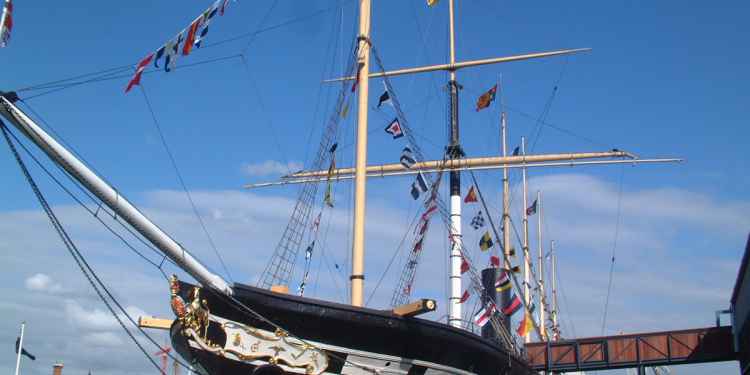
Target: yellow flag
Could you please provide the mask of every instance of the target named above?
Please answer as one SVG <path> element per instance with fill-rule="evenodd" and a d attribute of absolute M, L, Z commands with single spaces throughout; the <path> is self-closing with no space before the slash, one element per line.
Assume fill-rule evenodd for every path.
<path fill-rule="evenodd" d="M 521 321 L 517 330 L 518 335 L 523 337 L 533 330 L 533 321 L 531 317 L 524 313 L 524 317 L 522 321 Z"/>
<path fill-rule="evenodd" d="M 432 6 L 436 5 L 437 4 L 439 0 L 427 0 L 427 5 L 431 7 Z"/>

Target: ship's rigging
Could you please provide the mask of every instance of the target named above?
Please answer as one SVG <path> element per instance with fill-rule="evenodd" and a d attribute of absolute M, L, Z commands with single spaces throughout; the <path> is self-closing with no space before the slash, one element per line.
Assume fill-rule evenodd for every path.
<path fill-rule="evenodd" d="M 463 155 L 457 136 L 457 85 L 454 74 L 457 69 L 480 65 L 570 53 L 576 50 L 456 63 L 452 53 L 450 64 L 427 67 L 387 71 L 369 36 L 369 0 L 361 3 L 362 11 L 360 32 L 344 78 L 340 80 L 340 92 L 315 157 L 310 166 L 313 173 L 323 169 L 327 161 L 330 166 L 326 175 L 302 176 L 303 185 L 284 233 L 259 283 L 264 289 L 280 284 L 289 284 L 293 269 L 310 223 L 312 213 L 317 204 L 318 183 L 325 177 L 328 184 L 351 172 L 335 168 L 334 154 L 339 123 L 351 95 L 359 89 L 359 124 L 367 122 L 367 93 L 369 77 L 382 77 L 400 122 L 406 134 L 417 161 L 424 164 L 428 162 L 422 153 L 399 103 L 395 90 L 389 80 L 391 76 L 437 70 L 448 70 L 451 74 L 451 126 L 454 131 L 444 159 L 433 161 L 433 170 L 417 166 L 417 173 L 423 172 L 434 190 L 424 198 L 428 205 L 434 203 L 444 227 L 451 235 L 452 258 L 468 264 L 467 269 L 457 274 L 460 294 L 460 277 L 464 272 L 468 275 L 469 287 L 476 296 L 488 294 L 475 265 L 482 263 L 472 261 L 472 254 L 460 240 L 460 208 L 448 207 L 437 194 L 440 180 L 445 169 L 451 172 L 451 201 L 460 198 L 460 183 L 457 176 L 461 167 L 446 168 L 450 160 L 460 159 Z M 277 329 L 277 335 L 293 338 L 315 350 L 323 350 L 318 346 L 306 341 L 251 308 L 233 296 L 235 290 L 220 277 L 210 272 L 180 245 L 148 220 L 117 192 L 57 143 L 13 104 L 14 100 L 5 95 L 3 99 L 3 112 L 22 132 L 32 138 L 52 159 L 61 164 L 71 176 L 77 179 L 113 209 L 113 215 L 119 215 L 165 254 L 164 261 L 168 259 L 184 268 L 211 293 L 252 319 L 256 319 Z M 364 242 L 364 182 L 367 177 L 365 152 L 367 131 L 366 127 L 359 130 L 357 164 L 354 173 L 358 188 L 355 215 L 354 251 L 352 257 L 352 304 L 357 307 L 363 304 L 362 292 L 364 276 L 361 248 Z M 503 267 L 511 270 L 510 255 L 511 248 L 508 174 L 509 164 L 515 163 L 525 170 L 533 156 L 524 156 L 516 160 L 508 159 L 505 135 L 505 115 L 502 111 L 502 141 L 503 159 L 490 162 L 486 166 L 504 168 L 503 224 L 499 231 L 489 214 L 490 227 L 503 252 Z M 489 320 L 505 350 L 517 357 L 522 354 L 509 326 L 492 313 Z M 417 267 L 408 267 L 403 271 L 391 304 L 399 304 L 409 300 Z M 548 155 L 542 162 L 595 157 L 627 157 L 632 155 L 616 150 L 595 156 Z M 511 271 L 514 288 L 518 291 L 524 290 L 524 314 L 530 314 L 528 282 L 520 283 Z M 546 321 L 542 314 L 536 328 L 538 336 L 546 338 Z M 369 49 L 374 56 L 379 72 L 369 73 Z M 185 333 L 188 322 L 197 322 L 176 311 Z M 460 327 L 460 307 L 457 315 L 451 311 L 449 323 Z M 557 307 L 552 307 L 553 334 L 557 328 Z M 32 187 L 34 184 L 15 151 L 14 152 Z M 204 323 L 195 323 L 208 333 L 209 325 L 207 317 Z M 33 188 L 44 208 L 48 207 L 37 188 Z M 339 360 L 364 369 L 368 368 L 344 358 Z M 453 289 L 448 303 L 454 303 L 458 295 Z M 67 246 L 70 241 L 66 234 L 57 229 Z M 477 187 L 485 212 L 489 212 L 481 192 Z M 193 312 L 200 311 L 200 301 L 195 291 L 197 304 Z M 524 254 L 528 255 L 528 239 L 523 244 Z M 539 289 L 545 287 L 540 269 Z M 306 266 L 303 284 L 307 281 L 309 261 Z M 204 337 L 194 336 L 195 340 L 208 339 L 205 332 Z M 533 276 L 533 269 L 527 264 L 526 268 Z M 540 306 L 540 314 L 549 308 Z M 53 224 L 57 221 L 48 210 Z M 313 247 L 317 232 L 311 237 Z M 42 86 L 46 89 L 55 89 L 54 86 Z M 542 255 L 540 238 L 539 244 L 540 259 Z M 451 29 L 453 14 L 451 1 Z M 542 291 L 542 305 L 546 305 Z"/>

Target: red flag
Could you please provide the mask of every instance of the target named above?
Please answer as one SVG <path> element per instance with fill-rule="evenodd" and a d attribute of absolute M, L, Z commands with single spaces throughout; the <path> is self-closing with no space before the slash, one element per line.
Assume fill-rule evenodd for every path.
<path fill-rule="evenodd" d="M 470 296 L 470 294 L 468 290 L 466 291 L 464 291 L 464 292 L 458 303 L 461 304 L 462 304 L 468 300 Z"/>
<path fill-rule="evenodd" d="M 502 309 L 502 313 L 506 315 L 506 316 L 510 316 L 512 315 L 519 310 L 522 304 L 520 298 L 516 295 L 514 294 L 512 299 L 510 303 L 509 303 Z"/>
<path fill-rule="evenodd" d="M 499 268 L 500 266 L 500 258 L 497 256 L 491 256 L 490 258 L 490 262 L 491 266 L 495 268 Z"/>
<path fill-rule="evenodd" d="M 496 308 L 494 304 L 490 303 L 490 307 L 483 307 L 474 317 L 474 321 L 478 326 L 483 327 L 489 320 L 494 312 Z"/>
<path fill-rule="evenodd" d="M 494 85 L 491 89 L 486 92 L 479 97 L 476 104 L 476 111 L 479 111 L 483 109 L 488 107 L 495 98 L 497 89 L 497 85 Z"/>
<path fill-rule="evenodd" d="M 192 23 L 189 28 L 187 37 L 184 43 L 183 47 L 182 54 L 186 56 L 190 53 L 195 42 L 195 37 L 198 29 L 202 22 L 203 17 L 202 15 Z"/>
<path fill-rule="evenodd" d="M 470 203 L 477 202 L 477 198 L 474 186 L 471 186 L 469 191 L 464 199 L 464 203 Z"/>
<path fill-rule="evenodd" d="M 140 83 L 141 76 L 146 67 L 149 65 L 153 58 L 154 54 L 150 53 L 149 55 L 139 62 L 138 66 L 137 66 L 135 74 L 129 82 L 125 91 L 125 93 L 130 91 L 134 85 L 139 85 Z"/>
<path fill-rule="evenodd" d="M 462 263 L 460 267 L 461 274 L 463 274 L 467 272 L 470 268 L 470 266 L 466 259 L 462 257 Z"/>

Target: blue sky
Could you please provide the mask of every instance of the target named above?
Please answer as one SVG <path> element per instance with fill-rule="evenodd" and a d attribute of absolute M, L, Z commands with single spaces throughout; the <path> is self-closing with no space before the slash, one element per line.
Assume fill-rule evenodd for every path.
<path fill-rule="evenodd" d="M 747 73 L 748 3 L 735 0 L 718 5 L 696 2 L 586 2 L 542 4 L 477 0 L 457 2 L 457 57 L 461 60 L 588 46 L 593 52 L 461 71 L 461 137 L 470 157 L 497 154 L 499 106 L 478 113 L 473 110 L 475 98 L 502 77 L 502 97 L 508 108 L 511 146 L 534 134 L 535 123 L 557 83 L 558 88 L 546 121 L 566 132 L 545 125 L 535 143 L 534 152 L 589 151 L 622 148 L 644 157 L 673 156 L 687 159 L 679 165 L 534 170 L 531 189 L 544 189 L 548 217 L 544 238 L 558 240 L 562 286 L 570 303 L 561 314 L 578 336 L 598 334 L 615 231 L 619 178 L 623 175 L 622 213 L 608 333 L 710 326 L 714 310 L 726 308 L 748 229 L 748 174 Z M 241 190 L 243 183 L 272 180 L 287 168 L 276 166 L 304 164 L 317 144 L 324 121 L 330 115 L 337 88 L 319 82 L 341 72 L 341 29 L 346 52 L 354 35 L 356 1 L 344 1 L 342 19 L 338 9 L 261 34 L 250 44 L 247 38 L 201 50 L 179 60 L 177 65 L 230 56 L 223 62 L 145 75 L 142 81 L 169 146 L 202 215 L 237 281 L 254 282 L 278 239 L 297 189 Z M 76 352 L 64 339 L 74 336 L 80 345 L 101 345 L 98 355 L 133 346 L 98 311 L 103 312 L 44 220 L 9 151 L 0 160 L 3 199 L 0 203 L 0 251 L 9 271 L 0 278 L 6 301 L 0 308 L 5 316 L 0 333 L 10 343 L 22 318 L 30 321 L 30 333 L 52 332 L 55 340 L 29 337 L 46 359 L 33 365 L 35 373 L 46 373 L 53 357 L 81 370 L 92 367 L 104 373 L 151 371 L 134 350 L 116 366 Z M 70 144 L 121 190 L 215 269 L 221 268 L 197 226 L 140 92 L 123 93 L 128 77 L 86 85 L 27 100 L 30 105 Z M 159 2 L 106 3 L 87 0 L 56 5 L 16 2 L 11 46 L 0 51 L 0 90 L 15 89 L 136 62 L 184 27 L 211 2 L 191 0 L 177 5 Z M 167 315 L 166 288 L 155 271 L 131 256 L 36 170 L 45 191 L 100 270 L 128 306 L 153 314 Z M 372 40 L 388 69 L 447 62 L 447 0 L 431 10 L 420 0 L 374 2 Z M 409 178 L 373 179 L 369 185 L 368 281 L 382 274 L 403 232 L 417 206 L 408 197 Z M 394 78 L 393 85 L 427 156 L 438 159 L 446 139 L 444 73 Z M 207 42 L 217 42 L 255 30 L 274 1 L 234 2 L 225 16 L 214 21 Z M 327 262 L 345 264 L 347 255 L 350 185 L 337 186 L 337 208 L 331 218 Z M 442 300 L 445 285 L 432 269 L 443 270 L 446 247 L 443 234 L 432 233 L 432 248 L 418 277 L 418 294 Z M 402 146 L 379 130 L 394 116 L 389 108 L 371 112 L 370 163 L 395 162 Z M 264 24 L 270 26 L 335 5 L 333 1 L 278 1 Z M 314 295 L 340 300 L 344 275 L 336 275 L 322 264 Z M 354 125 L 351 115 L 339 134 L 341 165 L 352 164 Z M 499 171 L 480 174 L 481 186 L 498 208 Z M 394 279 L 379 288 L 373 303 L 385 308 Z M 86 314 L 102 318 L 102 324 L 92 326 L 76 319 Z M 0 368 L 11 368 L 13 356 L 0 356 Z M 734 374 L 734 363 L 711 368 Z M 373 81 L 372 106 L 382 84 Z M 679 369 L 680 373 L 698 373 L 705 368 Z M 246 64 L 235 55 L 245 52 Z M 25 99 L 39 92 L 22 92 Z M 477 234 L 467 232 L 467 243 Z M 477 208 L 466 207 L 467 217 Z M 131 277 L 119 277 L 126 268 Z"/>

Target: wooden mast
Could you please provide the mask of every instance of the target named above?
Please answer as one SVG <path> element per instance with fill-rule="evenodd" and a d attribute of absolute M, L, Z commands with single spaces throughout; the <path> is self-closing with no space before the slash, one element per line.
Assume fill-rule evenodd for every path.
<path fill-rule="evenodd" d="M 358 119 L 356 149 L 355 178 L 355 195 L 353 239 L 351 275 L 351 305 L 358 306 L 363 306 L 364 268 L 365 218 L 366 202 L 366 186 L 368 107 L 370 44 L 369 34 L 370 28 L 370 0 L 360 0 L 360 20 L 358 40 L 358 71 L 359 81 L 355 82 L 358 91 Z"/>
<path fill-rule="evenodd" d="M 523 238 L 524 280 L 524 301 L 527 308 L 531 305 L 530 282 L 531 261 L 529 251 L 529 241 L 528 218 L 527 209 L 528 201 L 527 170 L 524 166 L 522 170 L 523 199 L 522 197 Z M 524 158 L 526 154 L 525 145 L 525 137 L 521 137 L 521 153 Z M 530 332 L 526 332 L 524 339 L 524 343 L 529 343 L 531 339 Z M 528 318 L 532 318 L 530 315 Z"/>
<path fill-rule="evenodd" d="M 510 260 L 511 254 L 510 217 L 510 199 L 509 176 L 509 171 L 506 165 L 503 169 L 503 177 L 502 181 L 503 187 L 503 222 L 502 226 L 503 238 L 504 260 L 506 272 L 511 272 L 511 267 Z M 505 112 L 501 109 L 501 123 L 502 153 L 503 157 L 507 157 L 507 121 Z"/>

